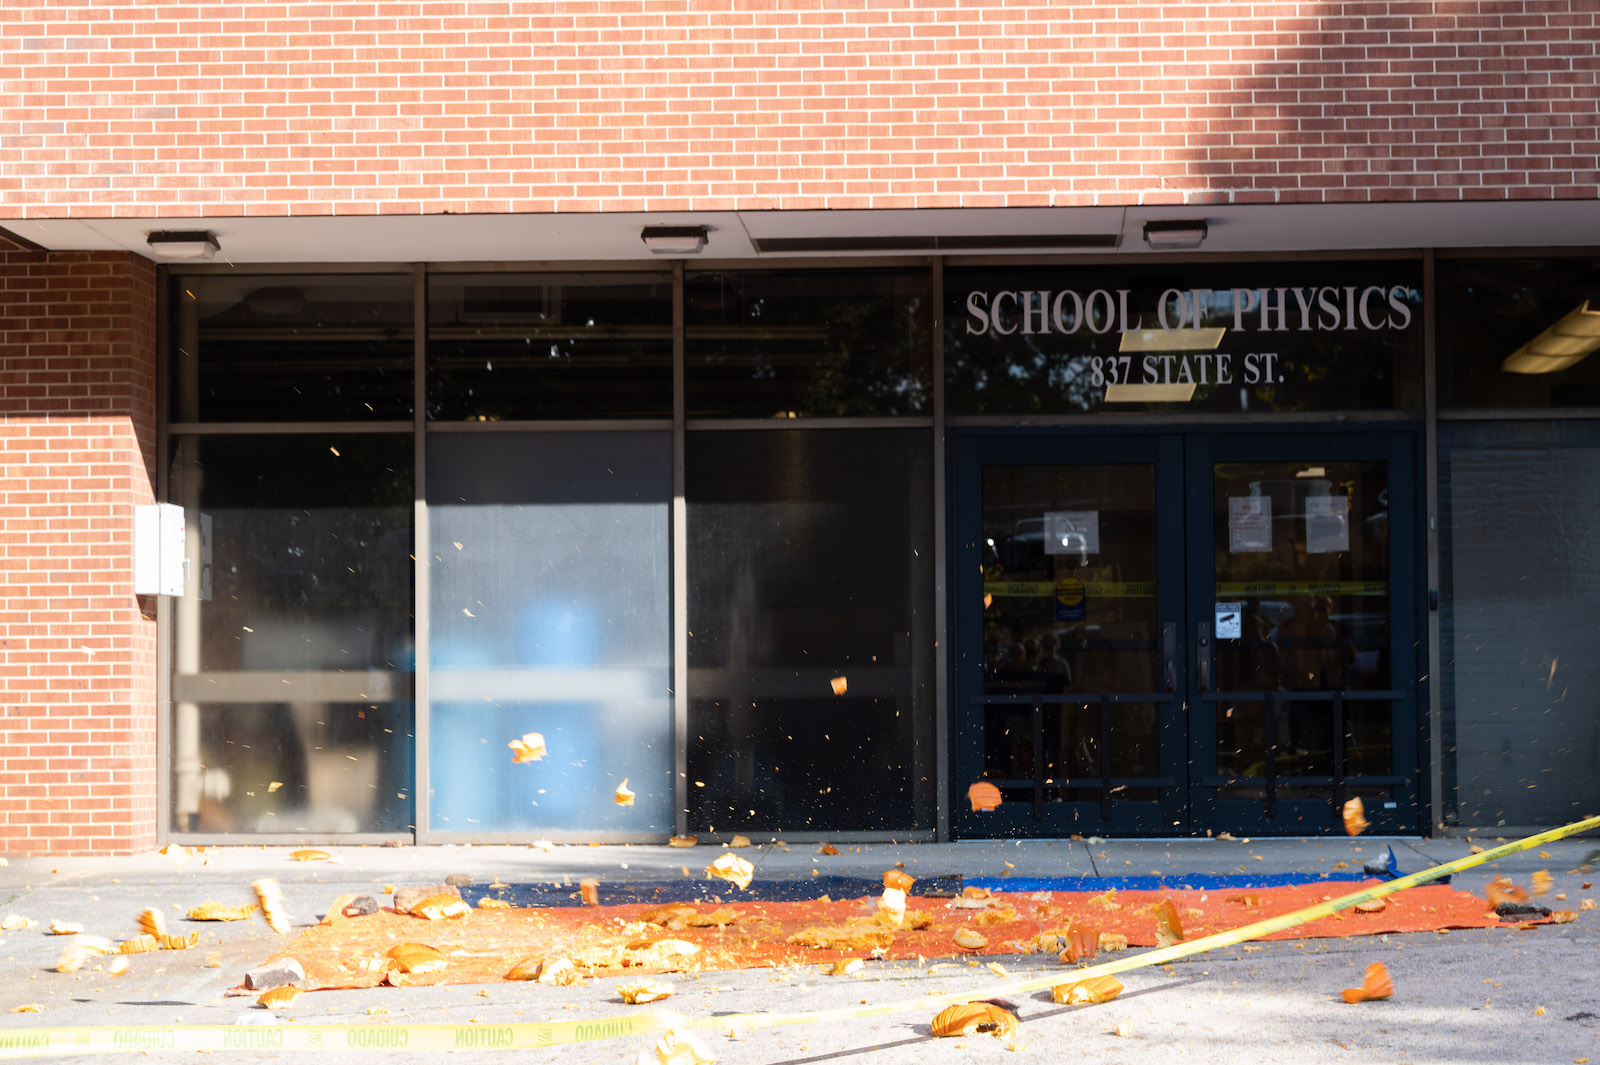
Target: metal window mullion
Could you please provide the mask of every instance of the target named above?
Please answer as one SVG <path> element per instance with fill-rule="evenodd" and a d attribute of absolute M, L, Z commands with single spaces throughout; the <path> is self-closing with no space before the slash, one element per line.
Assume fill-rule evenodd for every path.
<path fill-rule="evenodd" d="M 686 372 L 684 263 L 677 259 L 673 265 L 672 318 L 672 474 L 673 480 L 670 535 L 672 624 L 671 629 L 674 781 L 673 785 L 675 834 L 686 835 L 688 831 L 687 803 L 688 683 L 688 594 L 686 494 Z"/>
<path fill-rule="evenodd" d="M 413 713 L 413 840 L 420 845 L 431 841 L 428 827 L 430 778 L 428 767 L 431 739 L 431 717 L 429 700 L 430 616 L 431 584 L 429 566 L 428 513 L 426 499 L 426 420 L 427 276 L 424 264 L 413 264 L 413 406 L 414 521 L 413 540 L 414 567 L 413 610 L 414 644 Z"/>
<path fill-rule="evenodd" d="M 947 571 L 947 524 L 944 360 L 944 260 L 936 256 L 931 262 L 931 294 L 932 320 L 930 325 L 932 394 L 933 546 L 934 639 L 935 643 L 934 684 L 934 774 L 935 838 L 942 843 L 951 840 L 951 716 L 949 681 L 949 615 Z"/>
<path fill-rule="evenodd" d="M 1445 756 L 1442 714 L 1442 662 L 1440 613 L 1431 608 L 1431 597 L 1440 586 L 1440 568 L 1438 526 L 1439 500 L 1438 467 L 1438 423 L 1439 419 L 1436 339 L 1435 260 L 1430 249 L 1423 258 L 1424 374 L 1424 447 L 1425 519 L 1424 538 L 1427 587 L 1423 592 L 1428 680 L 1426 765 L 1429 776 L 1429 794 L 1427 835 L 1443 826 L 1446 806 L 1443 793 L 1443 760 Z M 1391 604 L 1391 608 L 1411 609 L 1407 604 Z M 1403 771 L 1399 766 L 1390 766 L 1393 771 Z"/>

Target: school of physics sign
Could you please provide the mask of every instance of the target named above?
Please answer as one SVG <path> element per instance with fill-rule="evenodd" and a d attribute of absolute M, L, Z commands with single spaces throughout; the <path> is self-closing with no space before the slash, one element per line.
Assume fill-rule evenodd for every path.
<path fill-rule="evenodd" d="M 967 292 L 965 330 L 972 337 L 1117 336 L 1118 354 L 1092 356 L 1089 368 L 1093 385 L 1188 385 L 1273 384 L 1281 378 L 1278 351 L 1225 352 L 1216 350 L 1228 331 L 1257 335 L 1257 347 L 1265 335 L 1403 331 L 1413 324 L 1412 285 L 1397 284 L 1165 289 L 1151 307 L 1130 310 L 1131 289 L 975 289 Z"/>

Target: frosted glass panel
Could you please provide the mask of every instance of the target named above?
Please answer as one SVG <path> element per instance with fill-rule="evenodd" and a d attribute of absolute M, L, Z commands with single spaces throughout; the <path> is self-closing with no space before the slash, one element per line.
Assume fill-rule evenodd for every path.
<path fill-rule="evenodd" d="M 496 434 L 431 436 L 428 464 L 430 546 L 430 826 L 434 832 L 604 835 L 668 833 L 673 824 L 669 553 L 670 437 L 662 433 Z M 513 765 L 506 742 L 532 730 L 543 734 L 550 754 L 540 761 Z M 637 797 L 632 807 L 616 806 L 611 797 L 624 778 Z"/>
<path fill-rule="evenodd" d="M 1481 827 L 1551 825 L 1572 821 L 1600 809 L 1600 677 L 1594 650 L 1600 627 L 1600 449 L 1600 427 L 1509 426 L 1459 428 L 1442 433 L 1441 494 L 1444 505 L 1442 651 L 1445 669 L 1446 751 L 1454 751 L 1454 796 L 1460 824 Z"/>

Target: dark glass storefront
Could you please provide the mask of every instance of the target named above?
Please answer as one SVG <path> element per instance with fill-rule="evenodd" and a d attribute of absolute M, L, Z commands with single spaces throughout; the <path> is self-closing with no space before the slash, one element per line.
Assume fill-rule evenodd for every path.
<path fill-rule="evenodd" d="M 972 262 L 575 270 L 199 271 L 171 278 L 166 495 L 186 507 L 199 572 L 171 610 L 170 830 L 188 838 L 660 839 L 675 832 L 895 837 L 1332 832 L 1342 799 L 1360 795 L 1383 831 L 1562 822 L 1594 805 L 1600 749 L 1582 640 L 1593 630 L 1588 519 L 1600 497 L 1591 362 L 1528 344 L 1598 293 L 1595 259 L 1366 257 L 1321 261 L 1052 264 Z M 978 816 L 962 796 L 980 778 L 1001 786 L 1002 809 Z M 531 731 L 546 737 L 547 758 L 513 765 L 506 742 Z"/>

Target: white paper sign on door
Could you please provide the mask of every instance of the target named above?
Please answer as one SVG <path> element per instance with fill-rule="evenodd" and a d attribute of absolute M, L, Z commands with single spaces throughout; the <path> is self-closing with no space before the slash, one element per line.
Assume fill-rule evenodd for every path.
<path fill-rule="evenodd" d="M 1100 552 L 1099 537 L 1099 511 L 1085 511 L 1058 511 L 1046 512 L 1044 516 L 1045 534 L 1044 550 L 1047 555 L 1083 554 L 1096 554 Z"/>
<path fill-rule="evenodd" d="M 1272 548 L 1272 509 L 1270 496 L 1229 497 L 1229 549 L 1231 553 L 1271 552 Z"/>
<path fill-rule="evenodd" d="M 1323 496 L 1310 496 L 1305 499 L 1306 533 L 1306 551 L 1311 554 L 1345 552 L 1349 550 L 1349 525 L 1348 521 L 1349 497 L 1344 495 L 1327 495 Z"/>

